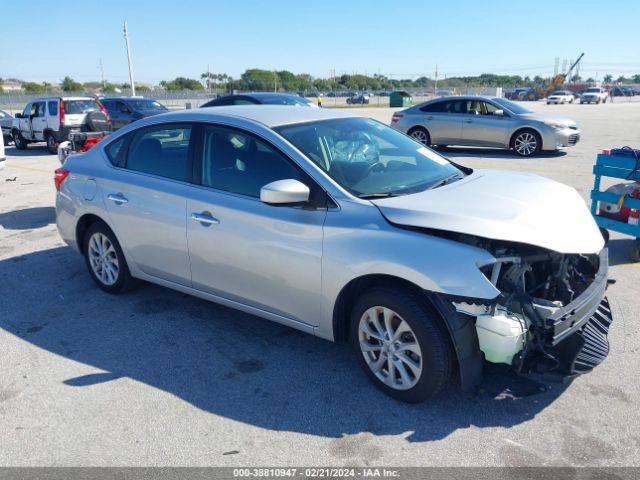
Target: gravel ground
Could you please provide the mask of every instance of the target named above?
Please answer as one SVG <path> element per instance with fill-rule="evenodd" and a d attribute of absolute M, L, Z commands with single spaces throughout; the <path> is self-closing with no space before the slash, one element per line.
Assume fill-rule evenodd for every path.
<path fill-rule="evenodd" d="M 610 334 L 611 356 L 594 371 L 569 384 L 543 389 L 537 383 L 519 380 L 500 368 L 490 368 L 482 390 L 464 395 L 454 385 L 432 402 L 416 405 L 401 404 L 381 394 L 358 369 L 349 348 L 330 343 L 266 321 L 152 285 L 143 285 L 124 296 L 110 297 L 93 286 L 82 259 L 61 242 L 55 228 L 52 172 L 58 161 L 41 147 L 32 145 L 26 153 L 7 148 L 7 167 L 0 175 L 0 376 L 0 466 L 259 466 L 263 465 L 498 466 L 576 465 L 581 466 L 640 465 L 639 412 L 638 307 L 640 268 L 627 257 L 631 239 L 613 233 L 610 244 L 611 276 L 618 281 L 608 290 L 615 318 Z M 523 160 L 500 150 L 448 149 L 442 151 L 460 163 L 476 168 L 499 168 L 535 172 L 572 185 L 587 199 L 592 183 L 591 167 L 600 148 L 639 144 L 640 102 L 619 102 L 602 105 L 530 105 L 534 109 L 565 115 L 580 122 L 584 140 L 564 153 Z M 386 108 L 353 109 L 388 123 L 393 110 Z"/>

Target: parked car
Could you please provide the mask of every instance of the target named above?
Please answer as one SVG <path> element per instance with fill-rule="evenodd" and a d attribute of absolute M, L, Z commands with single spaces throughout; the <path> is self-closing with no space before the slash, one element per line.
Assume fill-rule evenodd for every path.
<path fill-rule="evenodd" d="M 633 88 L 626 86 L 615 86 L 610 89 L 609 94 L 612 96 L 624 96 L 628 97 L 635 96 L 636 94 L 635 90 Z"/>
<path fill-rule="evenodd" d="M 112 125 L 112 129 L 115 130 L 137 120 L 169 111 L 164 105 L 155 100 L 133 97 L 119 97 L 115 98 L 102 98 L 101 102 L 108 112 Z"/>
<path fill-rule="evenodd" d="M 577 125 L 574 121 L 531 112 L 520 105 L 505 99 L 476 96 L 458 96 L 434 99 L 393 114 L 391 126 L 397 130 L 407 134 L 426 146 L 437 145 L 442 147 L 451 145 L 487 147 L 512 149 L 518 155 L 528 157 L 543 151 L 552 151 L 564 147 L 576 145 L 580 138 L 580 132 Z"/>
<path fill-rule="evenodd" d="M 368 104 L 370 103 L 370 99 L 369 95 L 365 94 L 356 94 L 349 97 L 345 100 L 347 104 Z"/>
<path fill-rule="evenodd" d="M 416 402 L 433 396 L 451 380 L 455 369 L 465 390 L 481 382 L 483 360 L 510 365 L 520 372 L 538 371 L 563 376 L 587 372 L 605 358 L 611 314 L 605 296 L 608 263 L 602 235 L 579 194 L 572 188 L 532 174 L 503 171 L 473 170 L 453 163 L 406 136 L 374 120 L 334 110 L 269 106 L 247 106 L 176 112 L 147 118 L 104 139 L 85 154 L 72 155 L 55 174 L 57 227 L 64 241 L 84 255 L 90 276 L 105 292 L 118 293 L 130 288 L 135 277 L 267 318 L 328 340 L 350 342 L 364 371 L 381 390 L 403 401 Z"/>
<path fill-rule="evenodd" d="M 589 103 L 594 103 L 598 104 L 602 102 L 602 103 L 606 103 L 609 93 L 602 88 L 598 87 L 592 87 L 587 89 L 580 97 L 580 104 Z"/>
<path fill-rule="evenodd" d="M 5 111 L 0 110 L 0 128 L 2 133 L 3 141 L 4 145 L 8 145 L 12 140 L 11 131 L 14 119 L 12 115 Z"/>
<path fill-rule="evenodd" d="M 534 88 L 530 87 L 525 87 L 521 88 L 517 88 L 514 90 L 505 94 L 505 98 L 512 100 L 521 101 L 531 101 L 536 100 L 536 92 Z"/>
<path fill-rule="evenodd" d="M 12 127 L 12 135 L 16 148 L 21 150 L 27 148 L 29 143 L 45 141 L 50 153 L 56 153 L 58 144 L 68 139 L 70 133 L 79 132 L 88 132 L 109 131 L 111 126 L 107 112 L 97 99 L 90 97 L 50 97 L 36 100 L 27 104 L 22 113 L 16 114 Z"/>
<path fill-rule="evenodd" d="M 547 97 L 547 104 L 552 104 L 550 103 L 558 104 L 573 103 L 574 99 L 573 93 L 569 91 L 560 90 L 552 93 Z"/>
<path fill-rule="evenodd" d="M 297 95 L 277 93 L 261 92 L 254 93 L 238 94 L 223 96 L 203 104 L 201 107 L 212 107 L 236 105 L 253 105 L 257 104 L 284 105 L 311 107 L 318 107 L 312 100 Z"/>
<path fill-rule="evenodd" d="M 4 144 L 4 142 L 0 142 L 0 170 L 2 170 L 5 168 L 6 158 Z"/>

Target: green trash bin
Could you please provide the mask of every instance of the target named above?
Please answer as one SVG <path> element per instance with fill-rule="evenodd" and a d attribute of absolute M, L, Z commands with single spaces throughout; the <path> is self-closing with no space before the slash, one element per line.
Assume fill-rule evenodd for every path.
<path fill-rule="evenodd" d="M 405 91 L 395 91 L 390 93 L 389 98 L 389 107 L 407 107 L 411 106 L 412 102 L 412 98 L 410 94 Z"/>

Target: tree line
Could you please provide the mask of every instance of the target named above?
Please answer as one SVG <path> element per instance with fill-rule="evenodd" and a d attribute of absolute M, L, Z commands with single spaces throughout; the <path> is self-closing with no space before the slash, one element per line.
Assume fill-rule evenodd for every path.
<path fill-rule="evenodd" d="M 205 72 L 201 74 L 199 79 L 180 77 L 159 82 L 159 86 L 170 91 L 180 91 L 187 90 L 200 91 L 205 90 L 221 92 L 242 91 L 285 91 L 289 92 L 368 91 L 407 89 L 433 89 L 436 85 L 436 80 L 426 76 L 415 78 L 399 78 L 378 74 L 369 75 L 355 74 L 344 74 L 336 77 L 322 78 L 313 77 L 309 74 L 295 74 L 287 70 L 273 71 L 253 68 L 246 70 L 238 79 L 224 73 Z M 485 73 L 477 76 L 455 76 L 437 80 L 437 87 L 443 89 L 478 87 L 505 87 L 526 86 L 534 87 L 544 84 L 547 79 L 539 76 L 500 75 Z M 79 83 L 67 75 L 58 86 L 62 91 L 71 92 L 89 91 L 107 93 L 113 93 L 131 89 L 128 83 L 91 82 Z M 45 82 L 22 82 L 22 89 L 27 93 L 44 93 L 53 89 L 52 84 Z M 618 83 L 640 83 L 640 73 L 629 77 L 620 76 L 614 80 Z M 591 77 L 584 79 L 577 74 L 568 80 L 577 83 L 595 83 L 595 79 Z M 136 91 L 141 92 L 151 91 L 151 87 L 136 84 Z M 607 74 L 601 79 L 606 83 L 612 83 L 614 79 L 613 75 Z M 2 82 L 0 78 L 0 93 L 2 93 Z"/>

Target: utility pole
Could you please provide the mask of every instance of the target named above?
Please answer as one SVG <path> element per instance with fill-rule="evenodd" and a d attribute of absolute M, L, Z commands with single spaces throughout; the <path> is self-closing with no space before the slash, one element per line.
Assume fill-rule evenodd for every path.
<path fill-rule="evenodd" d="M 104 77 L 104 71 L 102 58 L 100 58 L 99 65 L 99 66 L 101 73 L 101 79 L 102 87 L 103 89 L 107 86 L 106 85 Z"/>
<path fill-rule="evenodd" d="M 437 95 L 437 90 L 438 72 L 438 65 L 436 64 L 435 74 L 434 91 L 434 97 L 438 96 Z"/>
<path fill-rule="evenodd" d="M 129 44 L 128 33 L 127 22 L 125 21 L 123 25 L 124 39 L 125 39 L 127 54 L 129 73 L 130 83 L 132 92 L 132 96 L 135 96 L 135 86 L 134 82 L 132 65 L 130 49 Z"/>

